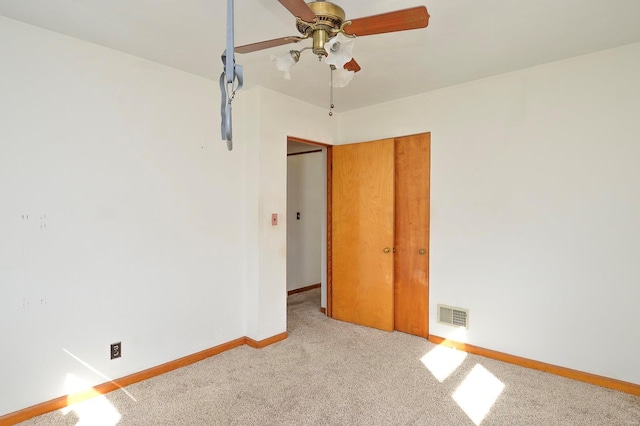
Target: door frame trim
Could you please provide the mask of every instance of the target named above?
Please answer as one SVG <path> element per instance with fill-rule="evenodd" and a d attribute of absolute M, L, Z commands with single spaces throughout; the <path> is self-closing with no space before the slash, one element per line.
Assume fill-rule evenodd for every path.
<path fill-rule="evenodd" d="M 328 317 L 332 317 L 332 252 L 331 248 L 332 234 L 332 149 L 333 145 L 309 140 L 293 136 L 287 136 L 287 141 L 322 147 L 326 150 L 326 214 L 325 218 L 326 240 L 326 251 L 325 255 L 326 259 L 326 305 L 325 313 Z"/>

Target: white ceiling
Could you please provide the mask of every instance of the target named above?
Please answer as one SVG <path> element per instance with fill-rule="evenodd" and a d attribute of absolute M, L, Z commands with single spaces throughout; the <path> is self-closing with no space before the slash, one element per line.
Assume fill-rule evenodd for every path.
<path fill-rule="evenodd" d="M 640 0 L 376 0 L 334 0 L 347 12 L 347 20 L 425 4 L 431 16 L 427 29 L 364 37 L 355 40 L 354 56 L 362 68 L 348 87 L 335 91 L 336 111 L 344 111 L 506 72 L 640 41 Z M 0 0 L 1 15 L 131 54 L 218 81 L 222 69 L 220 57 L 225 45 L 226 0 Z M 235 61 L 245 67 L 245 83 L 247 87 L 261 85 L 324 108 L 329 104 L 329 69 L 307 50 L 292 71 L 292 80 L 286 81 L 270 60 L 270 55 L 287 52 L 289 45 L 237 56 Z M 277 0 L 235 0 L 236 46 L 296 34 L 294 19 Z M 298 49 L 311 42 L 306 41 L 293 46 Z"/>

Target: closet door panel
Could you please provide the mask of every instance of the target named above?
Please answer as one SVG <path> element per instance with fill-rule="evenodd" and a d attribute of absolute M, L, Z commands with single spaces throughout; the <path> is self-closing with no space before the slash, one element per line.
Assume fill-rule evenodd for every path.
<path fill-rule="evenodd" d="M 395 262 L 394 321 L 396 330 L 428 338 L 428 294 L 429 252 L 429 198 L 430 176 L 430 134 L 421 134 L 396 139 L 395 172 L 395 245 L 396 249 Z"/>
<path fill-rule="evenodd" d="M 394 157 L 395 143 L 393 139 L 333 147 L 332 172 L 332 318 L 389 331 L 394 330 L 394 256 L 393 252 L 394 236 Z"/>

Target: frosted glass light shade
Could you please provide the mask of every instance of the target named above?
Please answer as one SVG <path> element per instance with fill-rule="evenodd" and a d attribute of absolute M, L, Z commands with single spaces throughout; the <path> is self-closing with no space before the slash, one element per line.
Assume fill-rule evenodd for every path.
<path fill-rule="evenodd" d="M 284 72 L 284 78 L 290 81 L 291 77 L 290 71 L 291 67 L 297 63 L 299 59 L 299 54 L 294 56 L 294 51 L 290 51 L 280 56 L 276 56 L 272 55 L 271 60 L 275 61 L 277 69 Z"/>
<path fill-rule="evenodd" d="M 342 69 L 346 63 L 352 60 L 352 52 L 354 45 L 354 39 L 346 37 L 343 33 L 338 33 L 335 37 L 331 38 L 324 46 L 327 55 L 325 58 L 325 62 L 330 65 L 334 65 L 338 69 Z"/>
<path fill-rule="evenodd" d="M 343 68 L 338 68 L 340 69 L 333 70 L 332 81 L 332 87 L 337 88 L 342 88 L 348 85 L 355 75 L 355 71 L 350 71 Z"/>

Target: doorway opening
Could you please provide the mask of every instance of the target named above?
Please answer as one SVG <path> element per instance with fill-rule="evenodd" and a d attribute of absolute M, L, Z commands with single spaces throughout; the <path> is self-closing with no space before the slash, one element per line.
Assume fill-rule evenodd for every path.
<path fill-rule="evenodd" d="M 322 312 L 327 313 L 327 290 L 330 277 L 328 270 L 328 251 L 327 236 L 331 234 L 326 225 L 331 223 L 326 216 L 331 204 L 329 199 L 330 175 L 327 164 L 330 168 L 331 146 L 326 144 L 288 136 L 287 143 L 287 281 L 287 291 L 289 295 L 321 287 L 321 296 L 318 307 Z"/>

